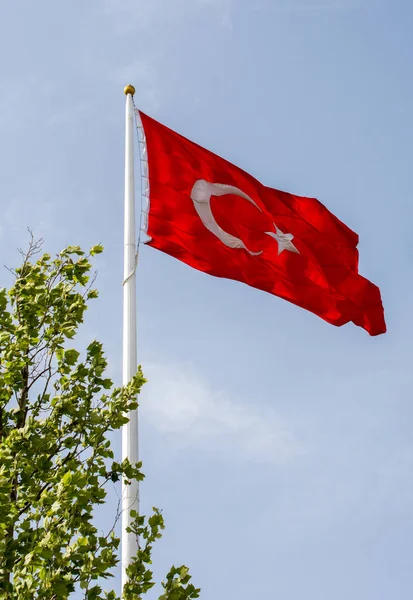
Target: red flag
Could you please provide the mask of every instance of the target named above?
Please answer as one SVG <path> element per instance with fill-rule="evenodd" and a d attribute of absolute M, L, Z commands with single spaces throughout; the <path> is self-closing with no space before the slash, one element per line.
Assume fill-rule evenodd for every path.
<path fill-rule="evenodd" d="M 358 273 L 358 236 L 316 199 L 301 197 L 264 186 L 250 175 L 223 159 L 185 138 L 140 112 L 147 148 L 149 187 L 149 207 L 147 233 L 150 238 L 148 244 L 172 256 L 197 269 L 212 275 L 237 280 L 285 299 L 314 313 L 330 323 L 339 326 L 351 321 L 367 330 L 371 336 L 386 332 L 383 308 L 379 288 Z"/>

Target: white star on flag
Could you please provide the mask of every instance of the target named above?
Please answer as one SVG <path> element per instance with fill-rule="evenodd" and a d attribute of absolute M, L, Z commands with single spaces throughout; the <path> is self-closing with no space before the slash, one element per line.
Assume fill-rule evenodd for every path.
<path fill-rule="evenodd" d="M 298 250 L 292 243 L 293 235 L 289 233 L 284 233 L 274 224 L 276 232 L 264 232 L 272 237 L 277 240 L 278 246 L 278 256 L 285 250 L 299 254 Z"/>

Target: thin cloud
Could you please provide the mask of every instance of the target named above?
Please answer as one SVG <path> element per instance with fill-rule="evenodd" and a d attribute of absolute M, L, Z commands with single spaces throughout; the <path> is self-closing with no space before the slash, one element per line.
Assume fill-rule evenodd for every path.
<path fill-rule="evenodd" d="M 283 9 L 288 12 L 321 12 L 352 11 L 360 8 L 360 2 L 357 0 L 347 0 L 343 1 L 337 0 L 326 0 L 319 2 L 316 0 L 291 0 L 290 2 L 280 5 L 280 9 Z"/>
<path fill-rule="evenodd" d="M 141 105 L 150 107 L 152 113 L 156 113 L 160 107 L 161 103 L 160 91 L 156 67 L 152 63 L 142 60 L 136 60 L 132 62 L 124 65 L 117 70 L 114 78 L 116 83 L 120 86 L 128 82 L 133 82 L 138 92 L 140 106 Z"/>
<path fill-rule="evenodd" d="M 7 232 L 8 236 L 14 239 L 21 239 L 21 235 L 26 236 L 28 226 L 35 231 L 40 231 L 44 234 L 53 229 L 55 207 L 52 201 L 37 198 L 33 203 L 29 203 L 23 198 L 14 197 L 8 204 L 4 211 L 3 218 L 3 227 Z"/>
<path fill-rule="evenodd" d="M 111 18 L 115 31 L 120 34 L 126 33 L 138 29 L 146 29 L 151 27 L 156 23 L 164 21 L 168 25 L 168 29 L 175 24 L 179 24 L 194 17 L 208 16 L 213 18 L 219 26 L 232 29 L 232 0 L 191 0 L 191 2 L 184 0 L 142 0 L 138 2 L 134 0 L 123 0 L 120 4 L 119 0 L 105 0 L 104 9 L 105 13 Z"/>
<path fill-rule="evenodd" d="M 311 12 L 342 11 L 344 12 L 356 10 L 360 7 L 359 3 L 355 2 L 328 2 L 316 3 L 310 2 L 306 3 L 300 2 L 294 5 L 294 3 L 285 7 L 287 11 L 294 12 Z"/>
<path fill-rule="evenodd" d="M 215 16 L 218 24 L 227 29 L 232 29 L 232 4 L 231 0 L 197 0 L 200 7 L 204 6 L 204 7 L 212 12 Z"/>
<path fill-rule="evenodd" d="M 164 439 L 165 443 L 176 450 L 189 448 L 203 453 L 212 454 L 231 461 L 240 459 L 258 463 L 284 463 L 303 453 L 301 448 L 289 424 L 281 417 L 271 410 L 260 407 L 252 397 L 250 406 L 245 406 L 228 397 L 225 393 L 215 390 L 189 367 L 178 365 L 150 364 L 144 368 L 149 380 L 144 389 L 141 405 L 141 415 Z"/>
<path fill-rule="evenodd" d="M 267 8 L 282 13 L 307 13 L 330 12 L 347 12 L 357 10 L 361 8 L 362 4 L 361 0 L 281 0 L 277 2 L 271 2 L 265 1 L 260 4 L 255 4 L 250 10 L 259 11 L 264 10 Z"/>

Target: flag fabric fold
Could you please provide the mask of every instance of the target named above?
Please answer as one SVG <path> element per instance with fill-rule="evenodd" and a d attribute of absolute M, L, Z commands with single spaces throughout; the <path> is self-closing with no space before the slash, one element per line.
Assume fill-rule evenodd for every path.
<path fill-rule="evenodd" d="M 352 322 L 368 331 L 371 336 L 386 332 L 383 308 L 379 288 L 358 273 L 358 236 L 316 199 L 303 197 L 266 187 L 246 172 L 182 136 L 139 111 L 146 141 L 149 185 L 149 206 L 147 220 L 148 245 L 158 249 L 205 273 L 239 281 L 282 298 L 310 311 L 333 325 L 340 326 Z"/>

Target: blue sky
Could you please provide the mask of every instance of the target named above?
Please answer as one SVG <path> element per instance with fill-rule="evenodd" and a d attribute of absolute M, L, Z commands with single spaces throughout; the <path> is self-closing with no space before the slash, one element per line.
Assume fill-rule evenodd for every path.
<path fill-rule="evenodd" d="M 1 206 L 0 237 L 1 264 L 15 265 L 19 259 L 16 249 L 27 244 L 26 225 L 45 238 L 47 251 L 57 251 L 67 243 L 88 246 L 101 240 L 106 252 L 97 262 L 101 297 L 90 310 L 78 343 L 97 337 L 106 344 L 112 376 L 120 382 L 122 307 L 124 84 L 136 85 L 135 103 L 147 113 L 252 173 L 266 185 L 318 198 L 360 235 L 360 271 L 381 287 L 389 333 L 374 339 L 353 325 L 335 329 L 313 315 L 279 299 L 236 283 L 206 276 L 150 248 L 142 247 L 138 272 L 139 359 L 149 380 L 141 399 L 140 444 L 147 478 L 141 490 L 143 508 L 162 506 L 168 530 L 156 550 L 155 572 L 161 577 L 170 563 L 188 563 L 205 600 L 280 598 L 284 600 L 380 600 L 412 598 L 413 562 L 412 309 L 413 282 L 412 199 L 413 6 L 406 0 L 121 0 L 54 2 L 13 1 L 0 7 L 0 49 L 2 56 L 0 111 Z M 7 285 L 10 277 L 4 269 L 0 284 Z"/>

